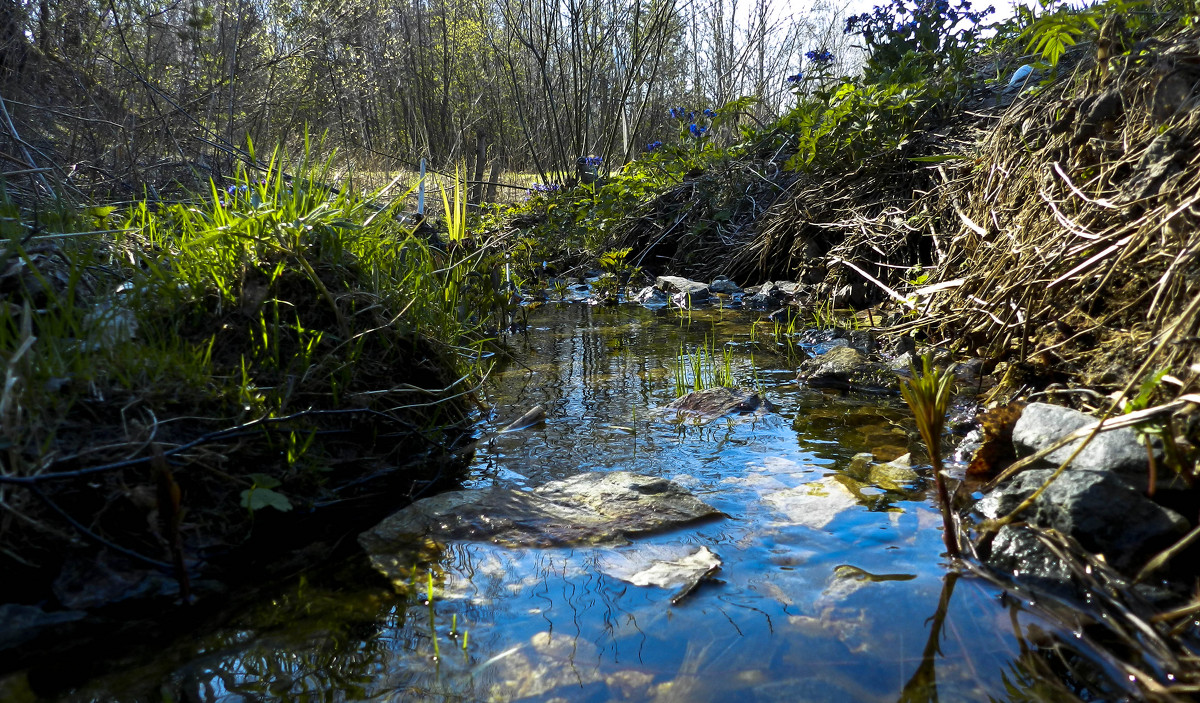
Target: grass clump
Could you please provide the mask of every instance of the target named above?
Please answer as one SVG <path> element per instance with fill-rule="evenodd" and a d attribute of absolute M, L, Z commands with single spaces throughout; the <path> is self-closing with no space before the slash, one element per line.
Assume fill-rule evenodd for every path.
<path fill-rule="evenodd" d="M 174 204 L 140 202 L 124 213 L 106 212 L 99 228 L 92 211 L 62 214 L 48 237 L 44 217 L 32 219 L 0 195 L 6 263 L 0 276 L 0 352 L 6 376 L 0 398 L 0 560 L 30 572 L 54 568 L 61 560 L 63 540 L 115 550 L 136 562 L 158 566 L 165 562 L 162 536 L 137 513 L 165 507 L 155 503 L 151 460 L 178 480 L 184 513 L 184 552 L 224 549 L 245 539 L 258 513 L 339 500 L 353 494 L 368 469 L 406 464 L 452 443 L 468 414 L 473 385 L 482 374 L 482 344 L 495 307 L 494 257 L 481 247 L 459 258 L 428 245 L 383 211 L 328 184 L 328 165 L 301 158 L 288 177 L 278 152 L 257 177 L 245 172 L 226 187 L 212 186 L 208 196 Z"/>
<path fill-rule="evenodd" d="M 716 387 L 737 387 L 732 372 L 732 351 L 727 344 L 718 349 L 715 338 L 707 340 L 690 353 L 681 347 L 674 375 L 676 396 L 680 397 L 691 392 L 697 392 Z"/>

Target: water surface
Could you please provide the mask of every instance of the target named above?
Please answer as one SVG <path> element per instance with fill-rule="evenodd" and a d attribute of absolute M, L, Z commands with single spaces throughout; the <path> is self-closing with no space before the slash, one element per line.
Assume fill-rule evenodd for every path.
<path fill-rule="evenodd" d="M 1100 665 L 1072 645 L 1072 637 L 987 582 L 948 572 L 928 472 L 886 472 L 877 467 L 917 447 L 907 413 L 897 398 L 828 395 L 795 385 L 794 363 L 750 330 L 753 317 L 729 311 L 691 312 L 549 304 L 531 313 L 529 331 L 510 339 L 514 360 L 495 372 L 487 391 L 495 413 L 480 426 L 481 435 L 502 427 L 538 403 L 548 410 L 545 424 L 482 444 L 466 485 L 530 487 L 585 471 L 627 470 L 679 482 L 729 517 L 613 547 L 510 549 L 483 543 L 426 544 L 413 548 L 410 577 L 393 585 L 372 573 L 361 558 L 335 572 L 302 579 L 213 632 L 131 662 L 65 696 L 63 700 L 182 701 L 323 700 L 336 701 L 949 701 L 1106 699 L 1114 695 Z M 731 348 L 731 370 L 744 386 L 758 386 L 780 408 L 777 414 L 682 423 L 656 412 L 675 398 L 679 351 L 714 343 Z M 636 565 L 703 545 L 723 559 L 718 576 L 673 606 L 671 590 L 633 585 L 619 578 Z"/>

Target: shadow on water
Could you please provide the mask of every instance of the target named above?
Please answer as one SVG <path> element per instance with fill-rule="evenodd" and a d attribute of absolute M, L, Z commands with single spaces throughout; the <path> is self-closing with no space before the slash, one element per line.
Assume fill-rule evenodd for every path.
<path fill-rule="evenodd" d="M 909 451 L 912 428 L 895 399 L 828 396 L 796 386 L 794 369 L 751 331 L 750 318 L 730 312 L 694 312 L 689 320 L 673 312 L 548 305 L 530 315 L 531 329 L 510 341 L 516 362 L 496 374 L 489 391 L 495 414 L 482 423 L 469 486 L 530 488 L 580 472 L 622 470 L 669 478 L 730 517 L 612 546 L 508 548 L 487 542 L 419 542 L 390 555 L 391 584 L 358 557 L 334 570 L 313 573 L 264 596 L 256 605 L 199 634 L 97 666 L 108 673 L 65 689 L 39 668 L 19 682 L 60 701 L 657 701 L 1043 701 L 1120 699 L 1127 692 L 1079 640 L 984 580 L 948 571 L 941 556 L 940 519 L 929 498 L 924 467 L 889 462 Z M 673 399 L 679 353 L 714 339 L 734 346 L 730 370 L 742 385 L 759 387 L 780 409 L 777 414 L 722 417 L 707 423 L 681 421 L 658 412 Z M 671 589 L 631 584 L 629 573 L 702 546 L 722 559 L 720 572 L 676 606 Z M 530 429 L 489 437 L 536 404 L 546 408 L 546 421 Z"/>

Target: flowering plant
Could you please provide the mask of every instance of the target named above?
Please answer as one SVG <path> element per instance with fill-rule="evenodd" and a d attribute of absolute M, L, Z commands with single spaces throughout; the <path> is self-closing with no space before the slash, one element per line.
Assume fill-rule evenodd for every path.
<path fill-rule="evenodd" d="M 866 72 L 867 79 L 889 73 L 902 64 L 915 66 L 922 75 L 928 68 L 962 67 L 973 52 L 981 30 L 980 23 L 995 10 L 991 7 L 975 11 L 970 0 L 918 0 L 914 3 L 903 0 L 894 0 L 888 5 L 873 7 L 873 12 L 847 17 L 844 34 L 857 34 L 863 38 L 870 56 Z M 918 55 L 920 60 L 904 59 L 909 52 Z M 913 74 L 908 80 L 918 78 Z"/>

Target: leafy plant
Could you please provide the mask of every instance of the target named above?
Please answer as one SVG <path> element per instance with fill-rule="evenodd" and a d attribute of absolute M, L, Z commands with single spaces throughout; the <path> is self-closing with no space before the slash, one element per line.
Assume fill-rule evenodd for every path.
<path fill-rule="evenodd" d="M 241 491 L 241 506 L 248 509 L 252 513 L 258 510 L 269 507 L 284 512 L 292 510 L 293 506 L 286 496 L 274 490 L 281 485 L 281 481 L 270 475 L 259 473 L 252 473 L 247 476 L 253 481 L 251 488 Z"/>
<path fill-rule="evenodd" d="M 909 378 L 900 378 L 900 392 L 912 411 L 920 434 L 927 448 L 933 469 L 939 506 L 943 520 L 943 538 L 949 556 L 956 559 L 959 555 L 958 539 L 953 516 L 953 509 L 943 473 L 941 449 L 941 440 L 954 378 L 949 369 L 934 368 L 929 354 L 922 357 L 922 369 L 918 370 L 915 365 L 909 364 Z"/>
<path fill-rule="evenodd" d="M 448 241 L 452 243 L 463 242 L 467 236 L 467 206 L 466 190 L 467 188 L 465 170 L 464 166 L 460 175 L 460 165 L 456 163 L 454 183 L 452 188 L 454 192 L 452 202 L 448 197 L 444 186 L 439 184 L 443 206 L 443 211 L 448 233 Z"/>

